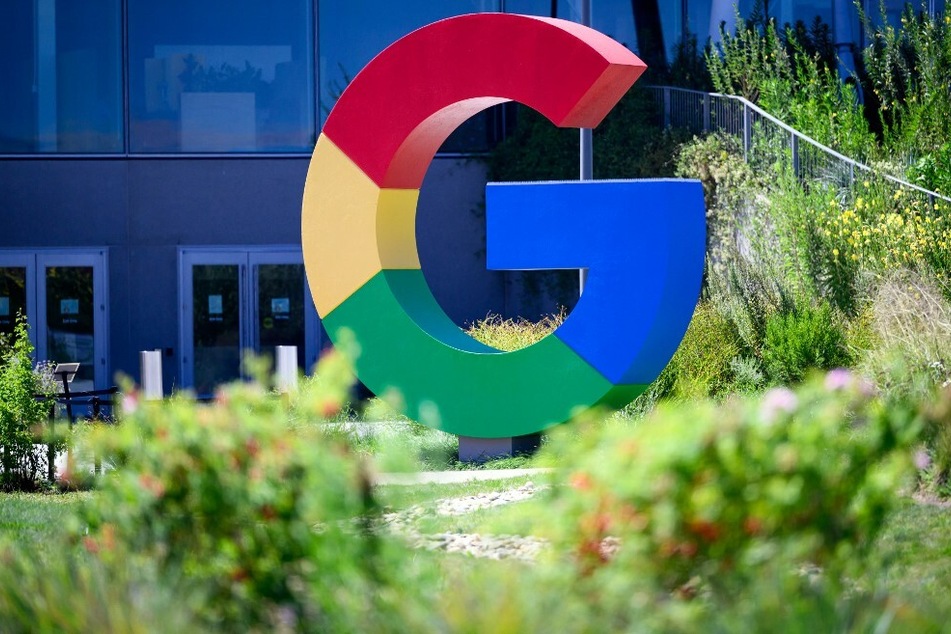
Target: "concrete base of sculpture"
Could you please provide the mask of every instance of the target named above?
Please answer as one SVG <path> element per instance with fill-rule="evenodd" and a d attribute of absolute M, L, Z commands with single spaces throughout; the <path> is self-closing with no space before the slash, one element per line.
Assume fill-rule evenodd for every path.
<path fill-rule="evenodd" d="M 507 457 L 523 454 L 532 454 L 539 448 L 542 434 L 536 433 L 526 435 L 504 438 L 478 438 L 466 436 L 459 436 L 458 460 L 462 462 L 473 462 L 480 463 L 492 459 Z"/>

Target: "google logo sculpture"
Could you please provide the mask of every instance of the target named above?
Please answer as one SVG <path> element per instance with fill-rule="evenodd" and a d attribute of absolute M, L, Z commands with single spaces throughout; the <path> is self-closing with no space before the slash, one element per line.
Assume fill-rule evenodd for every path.
<path fill-rule="evenodd" d="M 522 350 L 504 353 L 477 342 L 457 327 L 437 304 L 423 276 L 416 247 L 415 215 L 420 185 L 436 150 L 456 127 L 481 110 L 513 99 L 533 108 L 561 127 L 596 127 L 647 67 L 622 45 L 589 28 L 563 20 L 507 14 L 473 14 L 438 21 L 403 37 L 380 53 L 351 82 L 328 117 L 313 154 L 305 187 L 302 215 L 302 243 L 307 274 L 317 310 L 331 339 L 338 342 L 345 331 L 353 333 L 361 351 L 353 361 L 357 375 L 373 392 L 399 391 L 409 416 L 456 434 L 481 438 L 500 438 L 530 434 L 566 421 L 586 407 L 623 405 L 638 395 L 660 374 L 681 341 L 698 298 L 704 260 L 705 214 L 700 182 L 671 180 L 488 184 L 486 195 L 487 266 L 491 269 L 588 268 L 585 291 L 568 318 L 551 336 Z M 426 413 L 438 412 L 435 424 Z"/>

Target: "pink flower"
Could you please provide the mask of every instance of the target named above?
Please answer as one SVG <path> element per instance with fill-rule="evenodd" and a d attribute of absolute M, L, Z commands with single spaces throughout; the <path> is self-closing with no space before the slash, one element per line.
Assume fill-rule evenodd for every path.
<path fill-rule="evenodd" d="M 836 368 L 827 373 L 824 384 L 826 389 L 830 391 L 836 391 L 846 389 L 852 386 L 854 382 L 854 378 L 851 372 L 844 368 Z"/>
<path fill-rule="evenodd" d="M 123 413 L 128 415 L 132 414 L 137 410 L 139 398 L 137 390 L 133 389 L 124 395 L 122 402 L 122 407 Z"/>
<path fill-rule="evenodd" d="M 921 471 L 927 469 L 931 464 L 931 458 L 927 451 L 923 449 L 918 449 L 913 456 L 913 462 L 916 468 Z"/>
<path fill-rule="evenodd" d="M 794 412 L 798 404 L 798 398 L 792 391 L 784 387 L 770 389 L 763 397 L 760 408 L 760 414 L 763 421 L 769 423 L 773 422 L 778 415 L 782 414 L 786 414 Z"/>

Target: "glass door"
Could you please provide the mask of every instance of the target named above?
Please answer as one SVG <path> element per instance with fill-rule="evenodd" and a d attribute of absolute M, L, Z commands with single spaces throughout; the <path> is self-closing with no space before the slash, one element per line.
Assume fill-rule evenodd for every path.
<path fill-rule="evenodd" d="M 35 259 L 34 255 L 18 254 L 0 255 L 0 336 L 12 336 L 18 314 L 22 314 L 29 319 L 36 314 L 35 301 L 35 292 L 33 288 L 35 276 Z M 36 345 L 36 336 L 31 319 L 30 337 L 35 349 Z"/>
<path fill-rule="evenodd" d="M 247 272 L 243 264 L 195 264 L 192 270 L 192 321 L 194 341 L 193 359 L 194 367 L 194 384 L 199 393 L 209 393 L 217 382 L 233 380 L 241 376 L 242 324 L 242 281 Z"/>
<path fill-rule="evenodd" d="M 0 333 L 12 332 L 17 313 L 22 311 L 27 317 L 37 360 L 58 363 L 80 362 L 80 367 L 71 386 L 73 392 L 104 388 L 109 384 L 108 351 L 108 327 L 107 258 L 105 250 L 86 251 L 49 249 L 29 251 L 0 251 Z"/>
<path fill-rule="evenodd" d="M 318 346 L 317 316 L 307 289 L 300 249 L 182 249 L 180 253 L 182 306 L 182 384 L 194 388 L 199 396 L 210 396 L 217 385 L 242 377 L 241 362 L 247 351 L 274 358 L 274 347 L 280 345 L 296 345 L 298 352 L 298 364 L 302 371 L 308 371 L 316 361 Z"/>
<path fill-rule="evenodd" d="M 246 255 L 236 252 L 196 252 L 189 251 L 181 253 L 183 309 L 182 379 L 185 386 L 194 388 L 200 396 L 211 395 L 217 384 L 237 379 L 241 376 L 241 354 L 245 345 L 243 330 L 246 326 L 246 319 L 243 314 L 246 301 L 243 293 L 247 272 Z"/>
<path fill-rule="evenodd" d="M 71 385 L 71 391 L 83 391 L 106 387 L 110 380 L 107 364 L 107 311 L 105 251 L 92 254 L 38 252 L 36 269 L 37 287 L 37 359 L 60 363 L 80 362 L 79 369 Z"/>

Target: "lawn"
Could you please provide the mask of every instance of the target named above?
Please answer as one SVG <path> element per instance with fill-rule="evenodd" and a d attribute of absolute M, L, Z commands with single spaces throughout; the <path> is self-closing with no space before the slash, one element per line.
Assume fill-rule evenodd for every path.
<path fill-rule="evenodd" d="M 881 566 L 874 577 L 861 580 L 863 586 L 885 589 L 917 605 L 926 605 L 951 612 L 947 591 L 951 584 L 951 505 L 917 500 L 902 495 L 895 511 L 889 516 L 876 547 Z M 544 489 L 527 501 L 479 509 L 469 513 L 441 515 L 436 512 L 436 503 L 441 500 L 509 491 L 522 487 L 530 481 L 542 487 L 544 478 L 524 478 L 451 484 L 397 485 L 379 486 L 376 492 L 385 512 L 395 512 L 417 506 L 421 511 L 416 528 L 423 533 L 473 533 L 547 536 L 546 526 L 555 521 L 548 517 Z M 81 492 L 58 494 L 0 494 L 0 540 L 34 547 L 37 552 L 48 555 L 58 552 L 53 546 L 62 535 L 65 524 L 82 501 L 90 499 L 95 493 Z"/>

